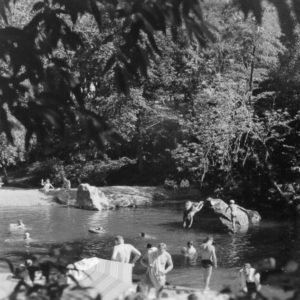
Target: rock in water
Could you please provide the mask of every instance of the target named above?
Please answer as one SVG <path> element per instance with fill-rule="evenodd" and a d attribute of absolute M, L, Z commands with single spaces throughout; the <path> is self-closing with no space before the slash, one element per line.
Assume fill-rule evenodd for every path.
<path fill-rule="evenodd" d="M 80 208 L 91 210 L 100 210 L 109 208 L 109 202 L 106 196 L 98 188 L 94 186 L 90 186 L 89 184 L 80 184 L 77 190 L 76 201 L 76 206 Z"/>
<path fill-rule="evenodd" d="M 204 217 L 208 216 L 214 218 L 215 222 L 215 227 L 217 227 L 231 231 L 232 231 L 231 211 L 230 210 L 227 203 L 220 199 L 209 198 L 204 202 L 204 208 L 199 212 L 195 214 L 194 219 L 196 223 Z M 261 217 L 257 211 L 248 210 L 243 208 L 237 208 L 237 212 L 236 221 L 237 230 L 240 231 L 247 230 L 248 226 L 252 224 L 256 224 L 260 222 Z"/>

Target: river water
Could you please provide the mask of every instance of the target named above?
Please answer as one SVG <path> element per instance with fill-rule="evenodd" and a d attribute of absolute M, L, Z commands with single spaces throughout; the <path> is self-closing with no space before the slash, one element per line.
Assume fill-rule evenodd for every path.
<path fill-rule="evenodd" d="M 113 236 L 118 235 L 123 235 L 126 241 L 137 247 L 141 252 L 145 252 L 146 243 L 156 244 L 162 241 L 166 243 L 169 251 L 173 257 L 175 268 L 168 276 L 168 281 L 172 284 L 194 287 L 202 287 L 202 271 L 199 263 L 193 267 L 184 265 L 180 252 L 182 247 L 186 245 L 186 241 L 193 240 L 197 248 L 206 236 L 211 233 L 214 237 L 216 249 L 219 262 L 218 269 L 214 272 L 212 280 L 212 288 L 219 289 L 228 285 L 237 286 L 237 272 L 244 262 L 254 263 L 266 257 L 273 257 L 282 262 L 292 258 L 300 257 L 300 249 L 295 247 L 293 239 L 293 232 L 291 224 L 267 221 L 263 221 L 260 225 L 249 229 L 247 233 L 240 233 L 233 235 L 215 232 L 209 220 L 204 221 L 202 228 L 197 228 L 186 230 L 181 227 L 182 211 L 183 204 L 173 205 L 99 212 L 81 210 L 72 208 L 62 207 L 56 205 L 24 207 L 1 207 L 0 216 L 0 257 L 5 257 L 16 263 L 21 262 L 28 252 L 35 254 L 46 254 L 52 246 L 69 244 L 81 249 L 78 258 L 83 257 L 97 256 L 102 258 L 109 259 L 113 245 Z M 21 235 L 9 233 L 9 224 L 14 223 L 21 218 L 27 226 L 33 240 L 29 245 L 25 245 Z M 101 226 L 106 230 L 103 234 L 93 234 L 88 232 L 88 227 Z M 142 266 L 138 265 L 134 269 L 134 276 L 140 278 L 144 270 Z M 139 237 L 139 232 L 144 232 L 156 238 L 146 240 Z"/>

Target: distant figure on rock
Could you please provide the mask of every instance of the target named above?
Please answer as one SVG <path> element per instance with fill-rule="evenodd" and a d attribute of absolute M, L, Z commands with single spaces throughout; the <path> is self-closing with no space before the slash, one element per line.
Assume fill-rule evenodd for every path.
<path fill-rule="evenodd" d="M 64 176 L 63 177 L 63 183 L 62 188 L 68 190 L 72 189 L 71 188 L 71 181 L 69 180 Z"/>
<path fill-rule="evenodd" d="M 115 241 L 115 245 L 113 249 L 113 252 L 111 260 L 120 262 L 125 263 L 130 263 L 131 254 L 135 255 L 131 263 L 134 265 L 139 259 L 141 257 L 141 253 L 133 246 L 130 244 L 125 244 L 124 242 L 124 238 L 121 236 L 116 236 Z"/>
<path fill-rule="evenodd" d="M 237 210 L 238 208 L 246 212 L 248 216 L 248 214 L 247 211 L 243 208 L 237 205 L 234 200 L 230 200 L 229 203 L 228 207 L 226 208 L 225 213 L 229 210 L 230 210 L 231 220 L 232 224 L 232 228 L 233 232 L 236 232 L 237 213 Z"/>
<path fill-rule="evenodd" d="M 177 180 L 171 179 L 167 177 L 164 182 L 164 187 L 167 189 L 173 189 L 174 193 L 175 192 L 178 190 L 178 186 L 176 181 Z"/>
<path fill-rule="evenodd" d="M 249 296 L 249 299 L 256 299 L 257 292 L 259 291 L 261 287 L 260 282 L 260 274 L 256 272 L 256 270 L 255 269 L 251 267 L 250 263 L 245 263 L 243 267 L 239 272 L 239 277 L 241 285 L 242 290 Z"/>
<path fill-rule="evenodd" d="M 183 227 L 186 228 L 191 228 L 191 226 L 192 226 L 195 214 L 199 212 L 203 207 L 204 205 L 204 201 L 199 201 L 199 203 L 197 204 L 190 202 L 192 201 L 187 201 L 185 205 L 185 208 L 183 216 Z"/>
<path fill-rule="evenodd" d="M 43 185 L 42 191 L 47 192 L 50 190 L 53 190 L 54 188 L 50 181 L 50 179 L 46 179 L 46 180 L 45 182 L 42 178 L 41 183 L 42 187 Z"/>
<path fill-rule="evenodd" d="M 204 269 L 204 291 L 209 290 L 209 286 L 211 278 L 212 272 L 212 267 L 217 268 L 217 259 L 215 251 L 215 247 L 213 245 L 213 237 L 209 236 L 210 237 L 207 237 L 204 243 L 200 245 L 200 250 L 199 254 L 201 257 L 201 264 Z"/>
<path fill-rule="evenodd" d="M 189 190 L 190 186 L 190 183 L 188 179 L 184 178 L 181 180 L 181 181 L 179 186 L 181 190 L 185 191 Z"/>
<path fill-rule="evenodd" d="M 198 254 L 196 249 L 193 244 L 193 241 L 188 241 L 187 243 L 187 247 L 183 247 L 182 249 L 182 253 L 184 256 L 186 262 L 191 265 L 195 265 L 197 261 Z"/>

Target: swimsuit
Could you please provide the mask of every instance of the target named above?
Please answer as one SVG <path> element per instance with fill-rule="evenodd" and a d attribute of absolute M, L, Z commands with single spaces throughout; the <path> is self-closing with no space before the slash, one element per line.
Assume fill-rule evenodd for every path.
<path fill-rule="evenodd" d="M 201 263 L 202 267 L 206 269 L 212 266 L 213 266 L 213 262 L 211 260 L 207 259 L 203 259 L 202 261 L 201 259 Z"/>
<path fill-rule="evenodd" d="M 249 293 L 257 292 L 257 287 L 255 282 L 246 282 L 246 284 L 248 292 Z"/>

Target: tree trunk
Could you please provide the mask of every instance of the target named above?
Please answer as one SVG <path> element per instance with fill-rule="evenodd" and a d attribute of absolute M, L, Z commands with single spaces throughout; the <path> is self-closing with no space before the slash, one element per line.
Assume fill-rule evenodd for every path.
<path fill-rule="evenodd" d="M 4 176 L 3 181 L 5 185 L 9 183 L 7 171 L 5 166 L 3 166 L 3 170 Z"/>

